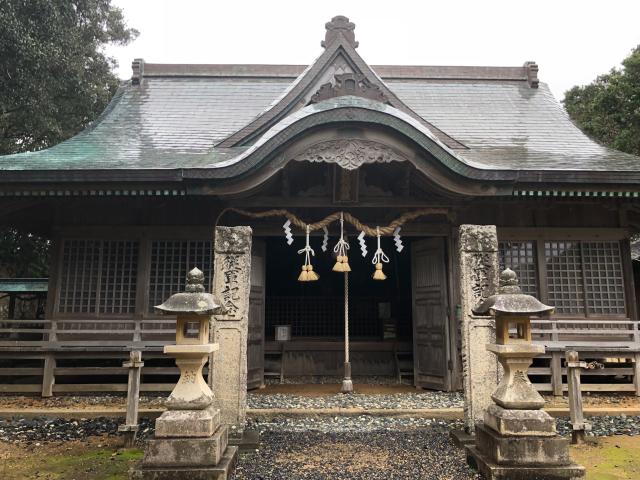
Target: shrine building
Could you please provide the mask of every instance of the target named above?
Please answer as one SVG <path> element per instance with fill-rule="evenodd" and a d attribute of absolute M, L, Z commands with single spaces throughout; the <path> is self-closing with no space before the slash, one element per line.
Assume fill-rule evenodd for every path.
<path fill-rule="evenodd" d="M 126 390 L 126 372 L 119 368 L 131 349 L 143 351 L 143 391 L 171 390 L 176 368 L 163 358 L 162 346 L 175 338 L 175 320 L 154 313 L 154 307 L 184 288 L 185 274 L 195 266 L 205 272 L 206 288 L 211 289 L 213 226 L 249 225 L 253 230 L 252 281 L 248 351 L 249 389 L 264 385 L 265 376 L 342 375 L 344 281 L 331 269 L 336 261 L 333 248 L 340 232 L 331 224 L 327 252 L 322 251 L 323 231 L 311 231 L 312 262 L 319 281 L 298 282 L 306 232 L 292 224 L 293 243 L 288 245 L 283 217 L 256 218 L 243 214 L 283 209 L 311 224 L 335 212 L 347 212 L 369 227 L 386 226 L 404 214 L 425 210 L 425 214 L 405 223 L 396 235 L 383 235 L 380 246 L 390 260 L 383 265 L 386 281 L 372 280 L 375 238 L 365 237 L 368 255 L 361 256 L 360 231 L 345 222 L 351 269 L 349 299 L 352 375 L 392 376 L 423 388 L 453 390 L 461 387 L 460 304 L 457 250 L 459 225 L 496 225 L 500 264 L 517 272 L 523 291 L 556 308 L 552 318 L 534 320 L 534 336 L 548 351 L 530 372 L 541 391 L 561 393 L 564 350 L 570 344 L 585 358 L 609 359 L 599 378 L 582 380 L 586 389 L 638 391 L 640 382 L 634 381 L 640 344 L 630 238 L 640 225 L 640 158 L 597 144 L 576 127 L 544 81 L 544 68 L 531 61 L 508 67 L 370 65 L 358 52 L 354 24 L 340 15 L 327 23 L 319 57 L 310 65 L 160 64 L 134 59 L 131 79 L 123 82 L 105 111 L 83 132 L 49 149 L 0 157 L 0 217 L 4 226 L 12 226 L 53 239 L 44 317 L 0 320 L 0 356 L 3 391 L 52 393 Z M 276 341 L 276 326 L 284 326 L 289 340 Z"/>

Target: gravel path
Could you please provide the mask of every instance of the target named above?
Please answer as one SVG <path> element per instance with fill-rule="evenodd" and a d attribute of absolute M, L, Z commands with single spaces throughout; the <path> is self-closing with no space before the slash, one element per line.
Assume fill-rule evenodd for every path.
<path fill-rule="evenodd" d="M 334 479 L 391 480 L 395 479 L 454 480 L 473 480 L 482 478 L 469 469 L 462 451 L 455 448 L 448 438 L 446 428 L 430 427 L 427 431 L 381 432 L 344 432 L 338 433 L 271 431 L 263 433 L 260 451 L 241 456 L 237 466 L 235 480 L 321 480 Z"/>
<path fill-rule="evenodd" d="M 410 409 L 463 407 L 464 401 L 462 393 L 458 392 L 440 392 L 431 391 L 427 392 L 407 393 L 380 395 L 353 394 L 349 395 L 339 394 L 314 397 L 283 394 L 248 394 L 248 407 L 254 409 L 293 408 L 351 408 L 358 407 L 368 409 L 372 408 L 383 409 Z"/>

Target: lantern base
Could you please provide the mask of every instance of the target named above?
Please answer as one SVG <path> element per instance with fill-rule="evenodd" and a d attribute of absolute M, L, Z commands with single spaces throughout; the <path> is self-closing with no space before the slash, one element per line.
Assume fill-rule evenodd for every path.
<path fill-rule="evenodd" d="M 182 468 L 178 467 L 160 468 L 143 468 L 131 470 L 129 476 L 130 480 L 227 480 L 233 472 L 237 458 L 238 447 L 228 446 L 219 464 L 214 467 L 188 467 Z"/>
<path fill-rule="evenodd" d="M 538 480 L 542 479 L 549 480 L 576 480 L 583 479 L 586 472 L 584 467 L 573 463 L 567 465 L 543 466 L 498 465 L 480 453 L 475 445 L 466 445 L 467 462 L 470 466 L 480 472 L 486 480 Z"/>

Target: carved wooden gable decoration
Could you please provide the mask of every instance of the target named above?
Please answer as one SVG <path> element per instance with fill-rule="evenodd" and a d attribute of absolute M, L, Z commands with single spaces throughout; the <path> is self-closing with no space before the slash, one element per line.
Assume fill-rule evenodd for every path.
<path fill-rule="evenodd" d="M 347 73 L 343 74 L 335 75 L 333 84 L 329 83 L 323 84 L 319 90 L 312 96 L 310 103 L 315 103 L 332 98 L 337 97 L 350 95 L 362 97 L 377 101 L 384 103 L 389 103 L 388 97 L 382 90 L 379 85 L 373 84 L 364 74 Z"/>

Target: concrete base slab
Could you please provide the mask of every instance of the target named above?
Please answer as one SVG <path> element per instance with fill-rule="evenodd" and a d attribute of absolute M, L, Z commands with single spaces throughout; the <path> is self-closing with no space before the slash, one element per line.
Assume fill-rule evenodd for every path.
<path fill-rule="evenodd" d="M 148 440 L 142 464 L 146 468 L 186 467 L 191 466 L 214 467 L 221 461 L 228 443 L 227 426 L 220 426 L 214 435 L 208 438 L 155 438 Z"/>
<path fill-rule="evenodd" d="M 459 448 L 463 448 L 467 445 L 473 445 L 475 442 L 475 435 L 470 434 L 463 430 L 452 430 L 449 435 L 451 439 L 455 446 Z"/>
<path fill-rule="evenodd" d="M 485 457 L 477 450 L 475 446 L 466 446 L 468 464 L 482 474 L 486 480 L 578 480 L 583 478 L 586 472 L 585 468 L 572 463 L 568 465 L 556 466 L 508 466 L 498 465 Z"/>
<path fill-rule="evenodd" d="M 257 450 L 260 445 L 260 432 L 256 429 L 245 429 L 242 435 L 229 435 L 229 445 L 237 446 L 240 453 Z"/>
<path fill-rule="evenodd" d="M 181 468 L 142 468 L 140 465 L 131 470 L 129 476 L 130 480 L 227 480 L 235 467 L 237 458 L 238 448 L 230 446 L 225 452 L 219 464 L 214 467 L 192 468 L 187 467 Z"/>

